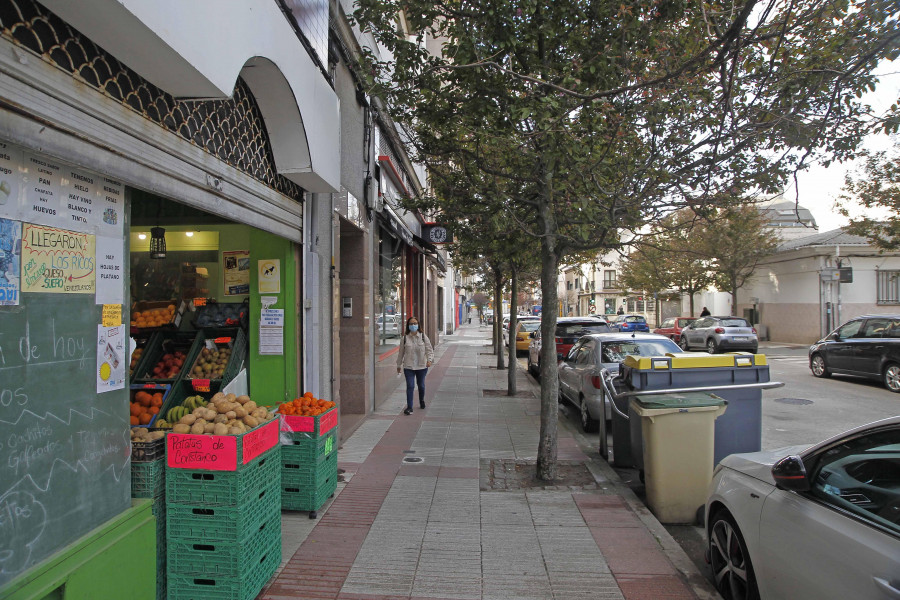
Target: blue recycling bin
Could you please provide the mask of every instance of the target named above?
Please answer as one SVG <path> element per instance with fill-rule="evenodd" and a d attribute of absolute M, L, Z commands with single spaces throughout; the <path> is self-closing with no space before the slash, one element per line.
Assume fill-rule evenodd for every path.
<path fill-rule="evenodd" d="M 769 366 L 764 354 L 736 353 L 710 355 L 686 353 L 668 355 L 663 357 L 645 357 L 627 356 L 619 375 L 629 389 L 637 391 L 690 388 L 712 386 L 724 386 L 714 390 L 715 394 L 728 402 L 728 410 L 715 421 L 714 465 L 728 454 L 759 451 L 761 447 L 762 422 L 761 413 L 762 389 L 728 388 L 733 385 L 770 382 Z M 628 421 L 629 433 L 630 457 L 636 468 L 643 469 L 642 442 L 640 420 L 630 408 Z"/>

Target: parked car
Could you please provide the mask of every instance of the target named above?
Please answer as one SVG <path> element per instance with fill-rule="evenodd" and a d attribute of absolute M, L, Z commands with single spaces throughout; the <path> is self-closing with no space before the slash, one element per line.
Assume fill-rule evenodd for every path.
<path fill-rule="evenodd" d="M 600 370 L 605 367 L 614 375 L 618 373 L 620 363 L 628 356 L 664 356 L 669 353 L 682 353 L 681 348 L 666 336 L 648 333 L 625 333 L 616 332 L 585 335 L 576 342 L 566 357 L 559 365 L 559 389 L 560 399 L 571 403 L 580 410 L 582 427 L 585 432 L 597 432 L 600 418 L 609 420 L 611 416 L 610 400 L 604 392 L 600 379 Z"/>
<path fill-rule="evenodd" d="M 684 327 L 697 319 L 696 317 L 671 317 L 664 320 L 659 327 L 653 330 L 653 333 L 667 336 L 676 343 L 680 343 L 681 331 Z"/>
<path fill-rule="evenodd" d="M 485 324 L 493 324 L 493 319 L 494 315 L 492 309 L 485 309 L 483 313 L 484 319 Z"/>
<path fill-rule="evenodd" d="M 739 317 L 729 316 L 710 316 L 699 318 L 681 329 L 680 346 L 685 350 L 689 350 L 693 347 L 705 348 L 711 355 L 721 351 L 748 351 L 756 353 L 758 349 L 758 339 L 757 332 L 747 320 Z"/>
<path fill-rule="evenodd" d="M 881 380 L 887 389 L 896 393 L 900 392 L 900 315 L 865 315 L 849 321 L 809 348 L 809 365 L 813 375 L 817 377 L 829 377 L 833 374 L 852 375 Z"/>
<path fill-rule="evenodd" d="M 556 348 L 556 354 L 565 356 L 570 351 L 572 346 L 581 336 L 591 333 L 602 333 L 611 331 L 609 324 L 603 319 L 599 317 L 561 317 L 557 319 L 555 344 Z M 539 377 L 540 369 L 540 353 L 542 345 L 540 328 L 531 333 L 531 340 L 529 344 L 527 367 L 532 374 Z"/>
<path fill-rule="evenodd" d="M 649 332 L 650 330 L 646 319 L 643 315 L 629 314 L 617 315 L 615 320 L 610 324 L 611 330 L 622 332 Z"/>
<path fill-rule="evenodd" d="M 531 333 L 539 329 L 540 325 L 540 318 L 529 317 L 525 317 L 517 321 L 515 336 L 516 352 L 527 352 L 531 339 Z"/>
<path fill-rule="evenodd" d="M 376 319 L 376 328 L 380 337 L 385 338 L 400 336 L 400 327 L 399 316 L 393 315 L 378 315 Z"/>
<path fill-rule="evenodd" d="M 705 509 L 708 558 L 717 588 L 726 600 L 777 598 L 796 600 L 881 600 L 900 597 L 900 417 L 893 417 L 853 429 L 808 448 L 801 447 L 728 456 L 716 467 Z"/>

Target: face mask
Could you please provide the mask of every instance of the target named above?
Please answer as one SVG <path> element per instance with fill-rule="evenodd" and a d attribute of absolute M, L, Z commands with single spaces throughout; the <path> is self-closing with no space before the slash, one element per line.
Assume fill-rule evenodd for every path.
<path fill-rule="evenodd" d="M 416 324 L 410 324 L 409 326 L 409 330 L 412 332 L 416 332 L 418 329 L 418 325 Z"/>

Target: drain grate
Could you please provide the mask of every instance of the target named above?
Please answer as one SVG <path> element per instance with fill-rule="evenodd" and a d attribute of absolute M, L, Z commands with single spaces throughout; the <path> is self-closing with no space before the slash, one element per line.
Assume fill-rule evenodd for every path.
<path fill-rule="evenodd" d="M 775 402 L 787 404 L 792 405 L 806 405 L 813 404 L 812 400 L 797 398 L 779 398 L 774 400 Z"/>
<path fill-rule="evenodd" d="M 404 457 L 403 460 L 404 463 L 420 463 L 424 461 L 424 459 L 420 457 Z"/>

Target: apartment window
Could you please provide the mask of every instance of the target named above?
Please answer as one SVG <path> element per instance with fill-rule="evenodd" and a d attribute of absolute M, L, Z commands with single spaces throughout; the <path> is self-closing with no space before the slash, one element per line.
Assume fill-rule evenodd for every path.
<path fill-rule="evenodd" d="M 878 305 L 893 305 L 900 304 L 900 271 L 896 270 L 879 270 L 877 273 L 877 291 L 876 296 Z"/>
<path fill-rule="evenodd" d="M 605 270 L 603 274 L 603 285 L 604 289 L 614 289 L 617 287 L 616 276 L 616 270 Z"/>

